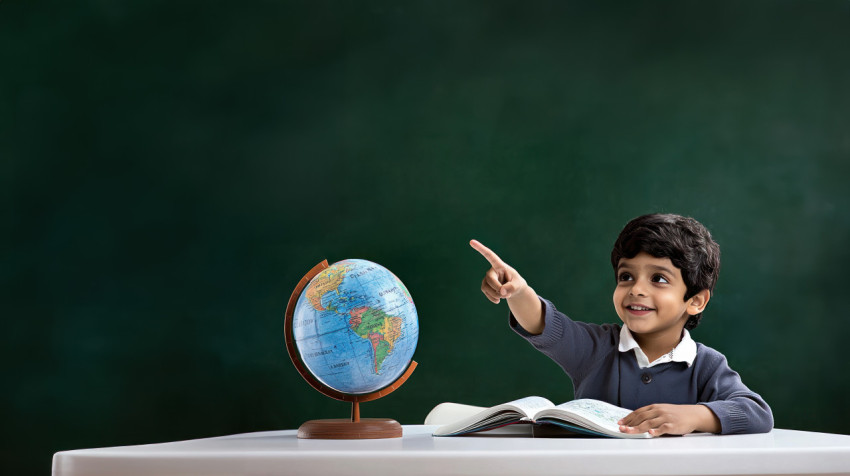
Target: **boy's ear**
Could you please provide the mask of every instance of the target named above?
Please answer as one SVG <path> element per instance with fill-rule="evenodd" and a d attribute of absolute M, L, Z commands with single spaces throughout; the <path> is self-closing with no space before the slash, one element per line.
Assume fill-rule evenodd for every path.
<path fill-rule="evenodd" d="M 690 315 L 695 315 L 701 313 L 705 308 L 710 300 L 711 294 L 708 289 L 704 289 L 693 296 L 688 300 L 687 313 Z"/>

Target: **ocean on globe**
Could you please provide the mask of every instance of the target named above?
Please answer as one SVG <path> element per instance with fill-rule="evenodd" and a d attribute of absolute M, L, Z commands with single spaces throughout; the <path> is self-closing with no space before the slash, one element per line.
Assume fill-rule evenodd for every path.
<path fill-rule="evenodd" d="M 333 264 L 323 270 L 310 281 L 298 298 L 293 315 L 293 336 L 302 361 L 311 373 L 325 385 L 343 393 L 364 394 L 379 390 L 393 383 L 406 369 L 411 360 L 418 341 L 418 316 L 411 295 L 401 281 L 387 269 L 373 262 L 357 259 L 348 259 Z"/>

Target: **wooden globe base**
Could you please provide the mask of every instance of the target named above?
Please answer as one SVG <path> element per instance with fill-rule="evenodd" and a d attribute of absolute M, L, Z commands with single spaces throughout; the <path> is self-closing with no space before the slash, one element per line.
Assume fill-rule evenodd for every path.
<path fill-rule="evenodd" d="M 309 420 L 299 427 L 297 437 L 305 439 L 369 439 L 398 438 L 402 437 L 402 427 L 396 420 L 381 418 L 365 418 L 356 422 L 346 419 Z"/>
<path fill-rule="evenodd" d="M 395 420 L 384 418 L 360 418 L 359 402 L 353 401 L 351 419 L 336 419 L 310 420 L 300 426 L 297 434 L 298 438 L 311 439 L 369 439 L 398 438 L 402 437 L 402 426 Z"/>

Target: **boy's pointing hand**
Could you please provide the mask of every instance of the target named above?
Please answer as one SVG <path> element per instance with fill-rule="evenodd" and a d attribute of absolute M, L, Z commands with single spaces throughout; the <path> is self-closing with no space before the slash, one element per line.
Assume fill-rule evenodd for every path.
<path fill-rule="evenodd" d="M 498 304 L 501 299 L 507 299 L 522 292 L 527 286 L 525 279 L 513 268 L 508 265 L 494 252 L 476 240 L 470 240 L 471 247 L 477 251 L 491 264 L 491 268 L 485 273 L 485 277 L 482 281 L 481 289 L 485 296 L 493 303 Z"/>

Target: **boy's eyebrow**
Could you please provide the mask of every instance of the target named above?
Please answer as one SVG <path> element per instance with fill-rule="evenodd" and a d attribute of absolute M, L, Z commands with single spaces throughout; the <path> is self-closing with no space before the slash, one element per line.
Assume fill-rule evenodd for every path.
<path fill-rule="evenodd" d="M 666 267 L 658 265 L 647 265 L 647 267 L 654 268 L 652 269 L 663 271 L 669 274 L 673 275 L 675 274 L 673 271 Z M 617 268 L 618 272 L 621 268 L 626 268 L 628 269 L 633 267 L 628 264 L 624 263 L 623 264 L 619 264 Z"/>

